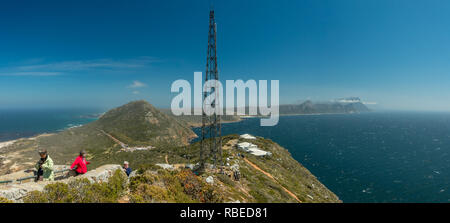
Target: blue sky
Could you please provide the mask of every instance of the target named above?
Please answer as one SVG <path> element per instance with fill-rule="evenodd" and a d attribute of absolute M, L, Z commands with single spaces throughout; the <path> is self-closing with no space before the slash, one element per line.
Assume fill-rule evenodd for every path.
<path fill-rule="evenodd" d="M 344 97 L 357 96 L 368 102 L 377 102 L 378 109 L 424 110 L 450 111 L 450 5 L 448 1 L 351 0 L 328 1 L 314 0 L 306 1 L 229 0 L 214 2 L 218 29 L 218 49 L 220 76 L 222 80 L 229 79 L 280 79 L 280 103 L 290 103 L 307 99 L 323 101 Z M 179 78 L 192 81 L 194 71 L 205 71 L 208 19 L 211 0 L 180 1 L 47 1 L 3 1 L 0 8 L 0 108 L 25 107 L 100 107 L 109 108 L 123 104 L 131 100 L 144 99 L 159 107 L 168 107 L 174 94 L 170 93 L 170 84 Z"/>

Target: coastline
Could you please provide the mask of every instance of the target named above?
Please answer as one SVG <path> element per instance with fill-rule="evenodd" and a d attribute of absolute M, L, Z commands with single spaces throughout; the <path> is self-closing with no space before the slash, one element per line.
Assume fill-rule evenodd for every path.
<path fill-rule="evenodd" d="M 363 112 L 355 112 L 353 113 L 309 113 L 291 114 L 279 114 L 279 116 L 306 116 L 323 115 L 343 115 L 356 114 L 360 114 Z M 243 116 L 240 118 L 263 118 L 268 117 L 270 116 Z"/>
<path fill-rule="evenodd" d="M 293 114 L 281 114 L 278 116 L 307 116 L 326 115 L 344 115 L 357 114 L 361 114 L 361 112 L 356 112 L 354 113 L 313 113 Z M 241 122 L 246 119 L 257 118 L 266 118 L 271 116 L 261 116 L 259 115 L 255 116 L 251 116 L 245 115 L 243 116 L 239 116 L 238 115 L 239 119 L 230 121 L 230 120 L 225 121 L 223 120 L 220 122 L 223 124 L 236 123 Z M 202 123 L 192 122 L 188 122 L 187 124 L 192 128 L 198 128 L 202 126 Z"/>
<path fill-rule="evenodd" d="M 16 139 L 4 141 L 0 141 L 0 149 L 7 147 L 14 144 L 16 142 L 20 140 L 35 140 L 41 137 L 45 137 L 57 134 L 59 132 L 81 127 L 85 124 L 77 124 L 75 125 L 71 125 L 68 127 L 56 131 L 50 132 L 45 132 L 37 134 L 33 136 L 27 137 L 20 137 Z"/>
<path fill-rule="evenodd" d="M 4 141 L 5 142 L 0 142 L 0 149 L 2 149 L 12 145 L 19 141 L 24 140 L 35 140 L 42 137 L 46 137 L 51 136 L 57 134 L 55 133 L 42 133 L 35 136 L 26 138 L 26 137 L 19 138 L 14 140 Z"/>

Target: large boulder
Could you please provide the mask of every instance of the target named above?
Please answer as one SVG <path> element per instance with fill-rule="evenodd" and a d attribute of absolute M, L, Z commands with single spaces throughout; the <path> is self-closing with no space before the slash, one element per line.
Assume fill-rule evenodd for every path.
<path fill-rule="evenodd" d="M 210 184 L 213 184 L 214 182 L 214 178 L 212 176 L 208 176 L 205 181 Z"/>

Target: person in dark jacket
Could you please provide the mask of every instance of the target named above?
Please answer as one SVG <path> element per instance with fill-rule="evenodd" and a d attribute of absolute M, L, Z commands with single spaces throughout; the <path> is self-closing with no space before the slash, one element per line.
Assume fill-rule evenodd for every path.
<path fill-rule="evenodd" d="M 124 161 L 123 168 L 125 172 L 127 175 L 128 177 L 132 171 L 133 170 L 129 167 L 129 163 L 126 161 Z"/>

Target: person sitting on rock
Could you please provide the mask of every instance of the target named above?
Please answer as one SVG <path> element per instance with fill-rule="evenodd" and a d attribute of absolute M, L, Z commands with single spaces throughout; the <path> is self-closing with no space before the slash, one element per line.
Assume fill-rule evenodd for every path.
<path fill-rule="evenodd" d="M 129 163 L 126 161 L 124 161 L 123 168 L 124 169 L 126 174 L 127 174 L 128 177 L 132 171 L 133 170 L 129 167 Z"/>
<path fill-rule="evenodd" d="M 76 174 L 76 175 L 85 174 L 87 171 L 87 165 L 91 163 L 88 161 L 86 161 L 86 152 L 85 150 L 81 150 L 79 155 L 75 160 L 71 166 L 70 169 L 74 170 Z"/>
<path fill-rule="evenodd" d="M 53 161 L 47 153 L 48 152 L 44 149 L 39 151 L 40 159 L 36 164 L 35 167 L 37 169 L 35 182 L 36 181 L 41 181 L 43 180 L 50 181 L 54 180 Z"/>

